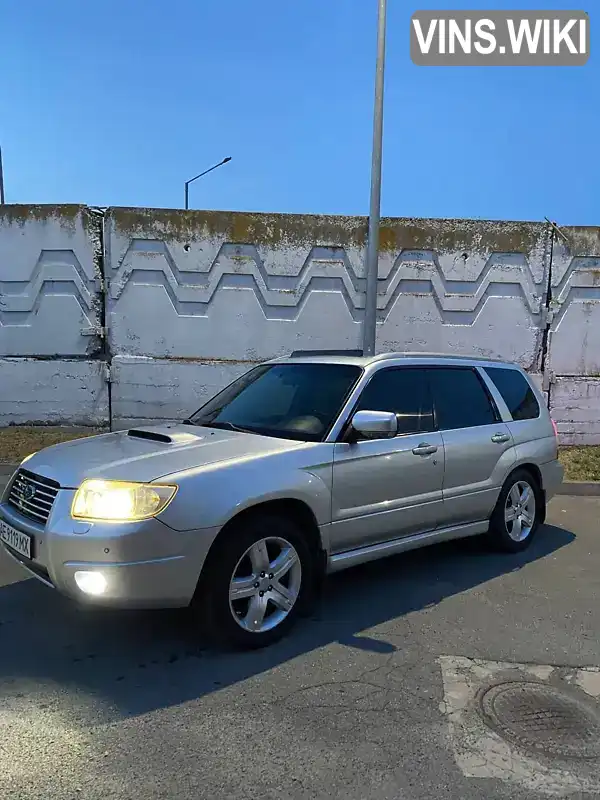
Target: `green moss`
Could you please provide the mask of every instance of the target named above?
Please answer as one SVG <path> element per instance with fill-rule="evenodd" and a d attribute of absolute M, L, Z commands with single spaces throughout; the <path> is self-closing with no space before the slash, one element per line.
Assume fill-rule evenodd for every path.
<path fill-rule="evenodd" d="M 368 221 L 362 217 L 304 215 L 124 208 L 110 208 L 109 217 L 118 232 L 130 238 L 156 238 L 169 242 L 190 242 L 210 238 L 221 238 L 229 243 L 250 244 L 273 248 L 289 246 L 308 247 L 317 245 L 364 248 L 367 239 Z M 530 252 L 547 230 L 547 226 L 541 223 L 492 222 L 494 221 L 385 218 L 381 220 L 380 251 L 397 253 L 404 249 L 422 249 L 449 252 L 465 251 Z"/>
<path fill-rule="evenodd" d="M 268 247 L 318 245 L 363 246 L 366 235 L 366 224 L 364 219 L 359 217 L 332 217 L 312 215 L 294 215 L 233 212 L 195 211 L 152 209 L 110 208 L 109 218 L 120 233 L 130 237 L 160 238 L 166 241 L 189 242 L 214 237 L 222 238 L 231 243 L 264 245 Z"/>
<path fill-rule="evenodd" d="M 576 257 L 596 257 L 600 256 L 600 227 L 595 227 L 591 226 L 587 227 L 582 226 L 562 227 L 561 225 L 560 231 L 567 237 L 568 245 L 561 239 L 562 246 L 566 246 L 571 256 Z"/>
<path fill-rule="evenodd" d="M 46 222 L 55 221 L 62 225 L 73 227 L 81 214 L 85 210 L 85 206 L 76 204 L 52 205 L 9 204 L 0 206 L 0 224 L 17 224 L 21 226 L 28 222 Z"/>
<path fill-rule="evenodd" d="M 399 251 L 403 249 L 434 250 L 440 252 L 501 252 L 505 253 L 520 252 L 527 253 L 533 249 L 546 232 L 546 226 L 541 223 L 446 219 L 404 219 L 384 218 L 381 223 L 380 250 Z"/>

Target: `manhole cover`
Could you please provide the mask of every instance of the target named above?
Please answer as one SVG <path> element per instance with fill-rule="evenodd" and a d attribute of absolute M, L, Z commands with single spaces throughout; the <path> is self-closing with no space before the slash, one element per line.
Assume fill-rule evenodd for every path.
<path fill-rule="evenodd" d="M 600 719 L 596 713 L 582 702 L 552 686 L 533 682 L 508 682 L 491 687 L 480 696 L 480 708 L 484 721 L 506 739 L 524 748 L 560 757 L 590 759 L 600 757 Z"/>

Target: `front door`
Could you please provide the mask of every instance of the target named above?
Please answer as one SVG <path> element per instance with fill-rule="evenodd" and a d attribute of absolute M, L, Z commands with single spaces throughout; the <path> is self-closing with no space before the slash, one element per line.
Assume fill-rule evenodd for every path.
<path fill-rule="evenodd" d="M 395 412 L 398 420 L 398 435 L 391 439 L 365 439 L 352 443 L 338 442 L 334 449 L 331 542 L 332 552 L 341 552 L 411 534 L 435 529 L 441 513 L 444 466 L 444 449 L 441 435 L 433 430 L 434 426 L 431 395 L 424 369 L 408 367 L 395 367 L 378 370 L 366 386 L 354 411 L 363 410 Z"/>

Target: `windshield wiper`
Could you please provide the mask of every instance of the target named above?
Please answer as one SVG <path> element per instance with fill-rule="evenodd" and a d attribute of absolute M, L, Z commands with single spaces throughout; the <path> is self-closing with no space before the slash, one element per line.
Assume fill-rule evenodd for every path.
<path fill-rule="evenodd" d="M 244 428 L 237 426 L 233 423 L 224 421 L 221 422 L 217 421 L 213 421 L 215 422 L 197 423 L 203 427 L 220 429 L 229 430 L 237 432 L 248 432 L 248 430 Z"/>

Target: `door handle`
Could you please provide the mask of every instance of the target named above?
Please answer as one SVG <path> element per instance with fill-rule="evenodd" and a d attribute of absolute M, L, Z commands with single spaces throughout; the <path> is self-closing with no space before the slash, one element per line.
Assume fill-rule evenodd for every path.
<path fill-rule="evenodd" d="M 499 433 L 496 434 L 494 434 L 491 438 L 492 442 L 497 443 L 505 443 L 509 441 L 511 437 L 507 434 Z"/>
<path fill-rule="evenodd" d="M 438 447 L 437 446 L 426 444 L 428 443 L 423 443 L 412 449 L 412 453 L 416 455 L 423 456 L 430 455 L 438 451 Z"/>

